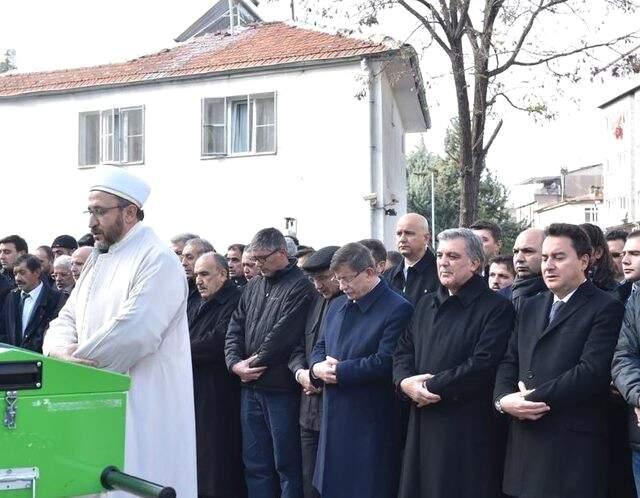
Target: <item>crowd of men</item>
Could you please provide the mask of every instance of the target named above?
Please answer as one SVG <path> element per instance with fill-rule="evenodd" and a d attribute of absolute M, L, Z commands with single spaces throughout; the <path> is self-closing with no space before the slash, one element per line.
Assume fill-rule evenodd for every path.
<path fill-rule="evenodd" d="M 397 219 L 397 253 L 375 239 L 313 249 L 271 227 L 259 230 L 247 245 L 236 243 L 218 253 L 209 241 L 187 232 L 171 239 L 170 246 L 185 273 L 164 270 L 160 307 L 175 307 L 174 319 L 158 320 L 162 327 L 177 328 L 181 319 L 188 324 L 192 377 L 198 496 L 222 498 L 499 498 L 632 498 L 640 481 L 640 292 L 640 231 L 603 233 L 596 225 L 552 224 L 545 230 L 530 228 L 517 235 L 511 254 L 503 254 L 500 226 L 482 219 L 468 228 L 451 228 L 438 234 L 436 248 L 430 247 L 429 223 L 423 216 L 411 213 Z M 119 349 L 98 349 L 110 340 L 125 341 L 126 348 L 145 347 L 146 342 L 116 334 L 120 323 L 97 323 L 99 340 L 90 348 L 84 345 L 75 317 L 78 304 L 92 299 L 99 257 L 109 255 L 145 268 L 144 244 L 153 244 L 152 236 L 138 228 L 146 194 L 139 196 L 99 185 L 92 190 L 90 210 L 92 233 L 78 240 L 65 234 L 29 253 L 27 242 L 16 234 L 0 239 L 0 342 L 43 353 L 63 359 L 137 375 L 146 355 L 182 350 L 179 341 L 167 347 L 165 335 L 141 319 L 124 335 L 149 334 L 155 346 L 130 358 Z M 104 269 L 101 277 L 117 287 L 118 273 Z M 123 291 L 146 295 L 124 276 Z M 125 255 L 127 237 L 139 237 L 130 255 Z M 112 209 L 120 209 L 121 221 L 108 222 Z M 157 283 L 153 265 L 142 276 Z M 146 455 L 146 465 L 153 468 L 155 455 Z M 77 339 L 62 340 L 72 328 Z M 170 432 L 173 421 L 167 413 L 166 427 Z"/>

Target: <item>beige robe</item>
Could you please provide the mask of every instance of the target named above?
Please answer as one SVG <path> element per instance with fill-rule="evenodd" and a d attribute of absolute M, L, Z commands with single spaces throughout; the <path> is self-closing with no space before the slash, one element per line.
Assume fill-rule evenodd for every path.
<path fill-rule="evenodd" d="M 127 402 L 125 472 L 155 482 L 175 488 L 179 498 L 195 498 L 197 493 L 194 409 L 191 359 L 186 307 L 188 290 L 185 276 L 177 258 L 150 228 L 137 223 L 121 242 L 110 247 L 108 253 L 100 254 L 96 249 L 89 258 L 75 287 L 57 319 L 52 321 L 45 337 L 43 349 L 45 355 L 53 348 L 79 343 L 75 356 L 96 361 L 99 368 L 127 374 L 132 378 Z M 110 493 L 109 496 L 128 496 L 121 493 Z"/>

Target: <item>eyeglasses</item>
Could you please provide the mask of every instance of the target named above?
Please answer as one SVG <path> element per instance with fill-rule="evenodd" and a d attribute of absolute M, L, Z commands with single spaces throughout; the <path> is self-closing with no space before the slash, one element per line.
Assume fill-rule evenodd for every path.
<path fill-rule="evenodd" d="M 281 250 L 279 248 L 266 255 L 262 256 L 258 256 L 252 255 L 251 260 L 257 263 L 264 264 L 269 257 L 279 251 Z"/>
<path fill-rule="evenodd" d="M 339 278 L 335 276 L 331 279 L 332 281 L 342 285 L 349 285 L 365 270 L 362 270 L 358 272 L 353 276 L 348 278 Z"/>
<path fill-rule="evenodd" d="M 85 215 L 89 214 L 87 215 L 98 217 L 102 217 L 109 211 L 115 209 L 119 209 L 124 207 L 126 207 L 121 205 L 117 205 L 115 206 L 103 208 L 103 207 L 88 208 L 84 213 Z"/>

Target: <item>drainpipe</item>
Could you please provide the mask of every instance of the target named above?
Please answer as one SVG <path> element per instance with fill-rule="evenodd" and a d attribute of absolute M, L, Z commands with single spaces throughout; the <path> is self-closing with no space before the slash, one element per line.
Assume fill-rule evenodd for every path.
<path fill-rule="evenodd" d="M 379 81 L 375 75 L 375 66 L 367 59 L 363 59 L 362 64 L 363 69 L 368 73 L 368 87 L 367 96 L 369 104 L 370 152 L 370 163 L 369 167 L 370 185 L 370 192 L 378 195 L 376 204 L 372 204 L 370 211 L 370 229 L 371 237 L 380 239 L 384 242 L 384 231 L 379 219 L 383 216 L 384 210 L 377 207 L 384 203 L 382 188 L 378 187 L 382 181 L 381 168 L 381 137 L 380 139 L 381 128 L 379 110 Z"/>

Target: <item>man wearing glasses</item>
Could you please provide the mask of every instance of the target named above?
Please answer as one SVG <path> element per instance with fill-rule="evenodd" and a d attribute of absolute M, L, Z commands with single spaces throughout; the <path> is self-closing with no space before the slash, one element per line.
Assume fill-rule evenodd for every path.
<path fill-rule="evenodd" d="M 395 395 L 392 379 L 392 358 L 399 336 L 407 326 L 413 311 L 412 305 L 391 288 L 380 278 L 370 251 L 360 243 L 350 243 L 340 248 L 331 259 L 331 268 L 341 291 L 346 295 L 336 298 L 329 308 L 324 323 L 324 335 L 315 346 L 310 361 L 310 373 L 313 385 L 324 389 L 322 419 L 314 485 L 323 497 L 338 498 L 366 497 L 371 498 L 392 498 L 397 496 L 398 464 L 400 460 Z"/>
<path fill-rule="evenodd" d="M 286 242 L 281 232 L 273 227 L 258 231 L 251 242 L 251 255 L 260 273 L 249 281 L 229 324 L 225 346 L 226 364 L 230 371 L 239 377 L 242 384 L 241 395 L 241 418 L 245 475 L 249 498 L 299 498 L 303 495 L 300 435 L 298 420 L 300 397 L 300 389 L 288 367 L 288 362 L 294 349 L 300 342 L 304 333 L 306 317 L 315 291 L 311 283 L 297 265 L 297 259 L 288 257 Z"/>
<path fill-rule="evenodd" d="M 174 487 L 178 496 L 197 497 L 194 409 L 190 343 L 186 312 L 187 286 L 183 271 L 174 253 L 149 228 L 140 223 L 143 217 L 142 207 L 151 191 L 146 182 L 117 167 L 102 167 L 99 176 L 89 192 L 89 225 L 96 242 L 95 249 L 87 261 L 74 290 L 56 320 L 52 321 L 46 334 L 43 349 L 44 355 L 127 374 L 131 377 L 131 387 L 127 398 L 125 472 Z"/>

